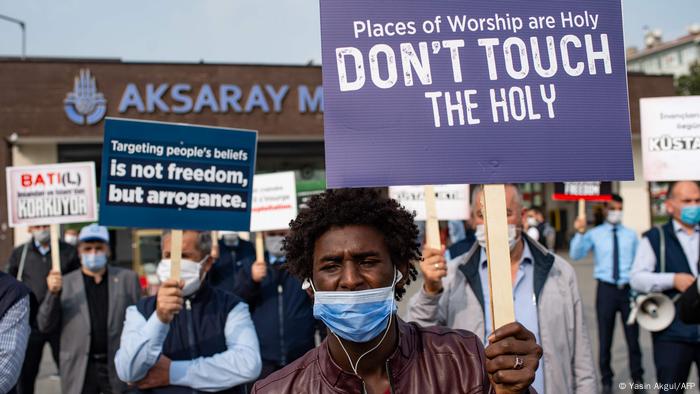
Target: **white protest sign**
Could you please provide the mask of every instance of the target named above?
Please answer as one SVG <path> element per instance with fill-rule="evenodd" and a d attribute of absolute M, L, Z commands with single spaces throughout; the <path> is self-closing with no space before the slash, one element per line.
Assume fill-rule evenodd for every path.
<path fill-rule="evenodd" d="M 644 178 L 648 181 L 700 180 L 700 96 L 678 96 L 676 97 L 644 98 L 640 100 L 641 131 Z"/>
<path fill-rule="evenodd" d="M 95 169 L 93 162 L 78 162 L 74 163 L 13 167 L 6 167 L 7 193 L 9 225 L 13 227 L 20 225 L 37 225 L 58 224 L 97 221 L 97 215 Z"/>
<path fill-rule="evenodd" d="M 452 185 L 435 185 L 434 189 L 436 197 L 437 213 L 438 220 L 465 220 L 469 218 L 469 186 L 464 184 L 456 184 Z M 421 186 L 391 186 L 389 189 L 389 196 L 398 201 L 405 209 L 416 212 L 416 220 L 426 220 L 426 207 L 424 199 L 424 188 Z"/>
<path fill-rule="evenodd" d="M 267 174 L 255 175 L 253 181 L 252 210 L 250 229 L 251 232 L 276 230 L 288 228 L 290 221 L 296 218 L 297 214 L 296 188 L 294 172 L 283 172 Z"/>

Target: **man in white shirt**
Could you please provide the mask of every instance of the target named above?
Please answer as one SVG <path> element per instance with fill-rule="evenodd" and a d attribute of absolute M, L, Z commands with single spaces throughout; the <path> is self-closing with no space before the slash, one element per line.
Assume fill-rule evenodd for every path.
<path fill-rule="evenodd" d="M 115 358 L 117 373 L 121 380 L 153 393 L 214 392 L 238 393 L 244 389 L 240 386 L 257 378 L 261 370 L 261 360 L 257 335 L 246 304 L 234 294 L 212 287 L 204 279 L 212 264 L 210 232 L 183 231 L 182 243 L 181 280 L 170 279 L 170 233 L 165 233 L 162 243 L 162 258 L 157 271 L 162 283 L 157 295 L 143 299 L 136 305 L 128 308 L 120 346 Z"/>

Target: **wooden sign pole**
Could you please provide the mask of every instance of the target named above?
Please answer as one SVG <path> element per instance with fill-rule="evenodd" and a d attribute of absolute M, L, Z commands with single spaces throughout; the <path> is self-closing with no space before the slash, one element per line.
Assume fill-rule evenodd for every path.
<path fill-rule="evenodd" d="M 426 246 L 433 249 L 441 249 L 440 235 L 439 230 L 439 223 L 437 215 L 437 209 L 434 188 L 431 184 L 424 186 L 424 198 L 426 209 L 426 225 L 425 229 L 426 233 Z"/>
<path fill-rule="evenodd" d="M 170 275 L 171 279 L 180 280 L 180 273 L 182 250 L 182 242 L 183 230 L 171 230 L 171 271 Z"/>
<path fill-rule="evenodd" d="M 211 249 L 211 256 L 214 260 L 218 259 L 219 255 L 218 231 L 211 231 L 212 246 Z"/>
<path fill-rule="evenodd" d="M 512 280 L 510 262 L 510 250 L 509 245 L 505 188 L 504 184 L 484 185 L 482 206 L 487 238 L 487 255 L 488 265 L 492 330 L 496 329 L 515 320 L 512 287 Z"/>
<path fill-rule="evenodd" d="M 578 202 L 578 217 L 581 218 L 585 218 L 586 216 L 585 203 L 585 199 L 579 199 Z"/>
<path fill-rule="evenodd" d="M 60 224 L 50 224 L 50 244 L 52 263 L 52 270 L 57 272 L 61 272 L 60 259 L 60 249 L 59 245 L 60 233 Z"/>
<path fill-rule="evenodd" d="M 256 234 L 256 261 L 264 261 L 264 245 L 263 232 L 261 231 L 257 231 Z"/>

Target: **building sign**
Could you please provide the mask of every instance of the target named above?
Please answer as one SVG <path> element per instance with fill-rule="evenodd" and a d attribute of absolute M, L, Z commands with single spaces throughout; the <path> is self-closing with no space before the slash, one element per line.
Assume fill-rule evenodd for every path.
<path fill-rule="evenodd" d="M 198 85 L 185 82 L 173 83 L 147 83 L 140 85 L 136 83 L 127 83 L 123 88 L 118 107 L 118 114 L 134 113 L 143 114 L 184 114 L 207 112 L 224 114 L 231 113 L 252 113 L 257 110 L 263 113 L 282 113 L 284 102 L 290 94 L 291 85 L 255 84 L 244 90 L 240 85 L 226 83 L 218 84 L 205 83 Z M 80 125 L 94 125 L 103 119 L 107 112 L 107 101 L 102 93 L 98 92 L 95 78 L 88 69 L 81 69 L 74 81 L 73 91 L 68 93 L 64 102 L 64 109 L 67 117 L 74 123 Z M 321 86 L 312 86 L 301 84 L 295 87 L 297 95 L 297 107 L 299 113 L 323 113 L 323 91 Z"/>
<path fill-rule="evenodd" d="M 640 100 L 642 155 L 643 160 L 644 178 L 649 181 L 663 181 L 696 180 L 700 179 L 700 167 L 697 162 L 700 155 L 700 96 L 679 96 L 673 97 L 644 98 Z"/>
<path fill-rule="evenodd" d="M 67 116 L 71 121 L 79 125 L 92 125 L 97 123 L 103 119 L 106 113 L 107 102 L 102 93 L 98 92 L 95 79 L 91 74 L 90 69 L 81 69 L 78 76 L 74 78 L 74 90 L 68 93 L 64 102 L 64 109 Z"/>
<path fill-rule="evenodd" d="M 73 163 L 15 167 L 6 167 L 9 226 L 14 227 L 20 225 L 37 225 L 58 224 L 95 221 L 97 217 L 95 170 L 93 162 L 77 162 Z"/>
<path fill-rule="evenodd" d="M 148 83 L 141 87 L 134 83 L 128 83 L 125 88 L 118 106 L 119 113 L 125 113 L 130 110 L 134 110 L 139 113 L 172 113 L 176 114 L 197 113 L 207 110 L 216 113 L 250 113 L 256 110 L 260 110 L 265 113 L 273 112 L 278 113 L 282 112 L 282 105 L 290 90 L 290 85 L 253 84 L 250 89 L 245 91 L 235 84 L 227 84 L 213 85 L 205 83 L 198 87 L 187 83 L 177 83 L 173 84 L 165 83 L 158 84 Z M 322 88 L 318 86 L 312 89 L 306 85 L 298 85 L 298 109 L 300 113 L 323 111 L 323 99 Z"/>

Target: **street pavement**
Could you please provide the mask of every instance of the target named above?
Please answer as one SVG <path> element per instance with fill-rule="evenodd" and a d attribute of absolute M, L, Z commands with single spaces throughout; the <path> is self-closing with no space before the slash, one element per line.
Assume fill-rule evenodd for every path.
<path fill-rule="evenodd" d="M 584 305 L 585 318 L 592 343 L 596 364 L 598 357 L 597 329 L 595 315 L 595 296 L 596 286 L 595 281 L 592 277 L 593 267 L 593 260 L 589 257 L 574 264 Z M 620 390 L 620 384 L 627 384 L 631 379 L 627 359 L 627 349 L 621 325 L 618 320 L 613 343 L 612 356 L 612 366 L 615 373 L 614 386 L 618 393 L 631 393 L 630 387 Z M 36 394 L 60 394 L 60 381 L 56 375 L 56 369 L 47 346 L 44 351 L 39 377 L 37 381 Z M 640 337 L 645 375 L 645 382 L 653 386 L 656 382 L 652 351 L 651 336 L 649 332 L 641 330 Z M 399 303 L 399 313 L 403 316 L 405 312 L 406 302 L 419 288 L 421 281 L 420 277 L 417 282 L 413 283 L 408 289 L 403 302 Z M 700 393 L 698 386 L 698 373 L 695 365 L 691 371 L 688 381 L 695 383 L 695 389 L 686 391 L 686 393 L 696 394 Z M 561 255 L 568 259 L 568 254 L 565 252 Z M 649 390 L 650 394 L 656 390 Z"/>

